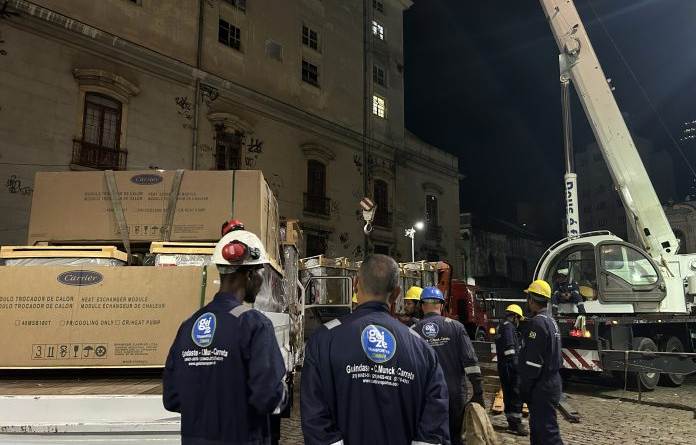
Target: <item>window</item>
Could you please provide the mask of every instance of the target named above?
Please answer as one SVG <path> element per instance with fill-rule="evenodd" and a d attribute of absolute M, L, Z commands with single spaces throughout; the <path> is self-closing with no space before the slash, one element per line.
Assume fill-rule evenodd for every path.
<path fill-rule="evenodd" d="M 385 245 L 375 244 L 373 249 L 375 254 L 380 254 L 387 255 L 388 257 L 390 249 L 388 245 Z"/>
<path fill-rule="evenodd" d="M 305 193 L 304 210 L 313 213 L 323 215 L 329 215 L 330 211 L 330 199 L 326 198 L 326 167 L 324 163 L 314 160 L 309 160 L 307 164 L 307 192 Z"/>
<path fill-rule="evenodd" d="M 606 226 L 607 222 L 607 219 L 605 218 L 599 218 L 597 221 L 597 226 L 601 228 Z"/>
<path fill-rule="evenodd" d="M 240 29 L 231 24 L 224 20 L 220 19 L 219 22 L 219 31 L 218 38 L 219 42 L 225 45 L 233 48 L 240 51 L 241 46 L 240 33 Z"/>
<path fill-rule="evenodd" d="M 625 224 L 626 222 L 626 217 L 625 215 L 618 217 L 617 222 L 620 224 Z"/>
<path fill-rule="evenodd" d="M 386 86 L 386 82 L 385 71 L 377 66 L 373 66 L 373 81 L 377 84 L 382 86 Z"/>
<path fill-rule="evenodd" d="M 592 194 L 591 193 L 590 189 L 583 189 L 582 194 L 583 197 L 588 197 Z"/>
<path fill-rule="evenodd" d="M 216 170 L 237 170 L 242 168 L 241 163 L 243 133 L 237 132 L 235 134 L 223 133 L 218 135 L 216 142 L 216 152 L 215 156 L 216 160 Z"/>
<path fill-rule="evenodd" d="M 386 182 L 382 180 L 375 180 L 373 185 L 374 191 L 374 197 L 376 206 L 377 206 L 374 218 L 374 225 L 378 227 L 391 228 L 391 216 L 389 212 L 389 205 L 388 186 Z"/>
<path fill-rule="evenodd" d="M 319 75 L 318 70 L 318 66 L 311 63 L 303 59 L 302 62 L 302 80 L 305 82 L 315 86 L 319 86 L 319 81 L 318 79 Z"/>
<path fill-rule="evenodd" d="M 596 186 L 595 191 L 596 194 L 601 194 L 605 193 L 605 186 L 602 184 Z"/>
<path fill-rule="evenodd" d="M 266 51 L 270 58 L 280 61 L 282 61 L 283 48 L 282 44 L 273 41 L 267 40 L 266 43 Z"/>
<path fill-rule="evenodd" d="M 609 273 L 622 279 L 632 285 L 651 285 L 656 283 L 659 277 L 657 271 L 649 260 L 637 251 L 623 245 L 606 245 L 601 247 L 600 255 L 602 268 Z"/>
<path fill-rule="evenodd" d="M 242 11 L 246 11 L 246 0 L 223 0 L 223 2 L 231 5 Z"/>
<path fill-rule="evenodd" d="M 308 257 L 325 254 L 327 249 L 327 238 L 325 235 L 313 234 L 306 234 L 306 256 Z"/>
<path fill-rule="evenodd" d="M 377 0 L 373 0 L 373 8 L 379 12 L 384 14 L 385 12 L 384 6 L 383 2 Z"/>
<path fill-rule="evenodd" d="M 372 110 L 373 114 L 379 116 L 377 117 L 386 118 L 386 99 L 378 95 L 373 95 L 373 105 Z"/>
<path fill-rule="evenodd" d="M 372 22 L 372 31 L 374 36 L 379 38 L 380 40 L 384 40 L 384 27 L 376 21 L 374 19 Z"/>
<path fill-rule="evenodd" d="M 592 155 L 593 162 L 598 162 L 602 160 L 602 156 L 600 152 L 594 152 Z"/>
<path fill-rule="evenodd" d="M 433 195 L 426 195 L 426 224 L 429 226 L 439 226 L 438 222 L 438 198 Z"/>
<path fill-rule="evenodd" d="M 122 110 L 121 102 L 106 95 L 95 93 L 86 93 L 85 97 L 82 136 L 82 140 L 76 140 L 73 151 L 73 164 L 100 169 L 125 169 L 126 152 L 120 151 L 120 145 Z"/>
<path fill-rule="evenodd" d="M 602 202 L 597 203 L 596 208 L 598 210 L 602 210 L 606 209 L 606 202 L 604 201 L 600 201 Z"/>
<path fill-rule="evenodd" d="M 302 29 L 302 41 L 303 45 L 307 46 L 315 50 L 319 51 L 319 43 L 318 32 L 309 28 L 303 24 Z"/>
<path fill-rule="evenodd" d="M 584 205 L 583 208 L 583 212 L 586 213 L 590 213 L 591 211 L 591 206 L 589 205 Z"/>

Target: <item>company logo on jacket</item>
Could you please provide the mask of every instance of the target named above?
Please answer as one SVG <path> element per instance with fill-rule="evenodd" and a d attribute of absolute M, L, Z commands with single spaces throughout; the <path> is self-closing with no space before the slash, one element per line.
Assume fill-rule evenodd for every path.
<path fill-rule="evenodd" d="M 439 333 L 439 326 L 434 323 L 426 323 L 422 328 L 422 332 L 425 337 L 431 338 L 436 337 Z"/>
<path fill-rule="evenodd" d="M 195 344 L 201 347 L 207 347 L 212 343 L 216 326 L 216 316 L 212 313 L 208 312 L 199 316 L 193 326 L 191 335 Z"/>
<path fill-rule="evenodd" d="M 394 355 L 397 347 L 394 335 L 387 329 L 378 325 L 368 325 L 362 332 L 361 337 L 361 341 L 363 349 L 369 359 L 377 363 L 383 363 L 389 361 Z"/>

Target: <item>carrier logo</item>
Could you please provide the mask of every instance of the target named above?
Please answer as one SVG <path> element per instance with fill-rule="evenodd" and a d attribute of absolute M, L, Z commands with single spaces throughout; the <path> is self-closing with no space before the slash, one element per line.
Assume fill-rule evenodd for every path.
<path fill-rule="evenodd" d="M 383 327 L 378 325 L 368 325 L 363 331 L 361 337 L 361 341 L 364 351 L 369 359 L 377 363 L 383 363 L 388 361 L 394 356 L 397 345 L 394 335 L 390 331 Z"/>
<path fill-rule="evenodd" d="M 57 279 L 60 283 L 73 286 L 85 286 L 97 284 L 103 281 L 103 275 L 97 272 L 86 270 L 74 270 L 72 271 L 64 272 L 58 275 Z"/>
<path fill-rule="evenodd" d="M 216 316 L 212 313 L 208 312 L 200 315 L 193 325 L 191 335 L 194 343 L 200 347 L 207 347 L 212 343 L 214 336 L 216 325 Z"/>
<path fill-rule="evenodd" d="M 140 185 L 152 185 L 160 183 L 163 181 L 163 177 L 159 175 L 155 174 L 138 174 L 131 177 L 131 182 Z"/>
<path fill-rule="evenodd" d="M 423 326 L 422 331 L 423 335 L 428 338 L 433 338 L 437 336 L 439 332 L 439 326 L 434 323 L 427 323 Z"/>

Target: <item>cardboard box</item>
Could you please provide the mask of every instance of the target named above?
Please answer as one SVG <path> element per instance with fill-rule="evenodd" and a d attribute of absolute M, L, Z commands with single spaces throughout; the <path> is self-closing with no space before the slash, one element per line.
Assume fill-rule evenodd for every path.
<path fill-rule="evenodd" d="M 38 266 L 34 267 L 0 267 L 0 343 L 0 368 L 93 367 L 140 367 L 163 366 L 179 325 L 204 303 L 210 301 L 219 287 L 219 277 L 215 268 L 191 267 L 62 267 Z"/>
<path fill-rule="evenodd" d="M 180 185 L 169 241 L 218 241 L 223 223 L 232 219 L 240 219 L 247 229 L 260 237 L 279 271 L 279 222 L 277 201 L 260 171 L 240 170 L 236 171 L 185 171 Z M 32 246 L 38 242 L 67 243 L 103 242 L 120 243 L 122 239 L 104 171 L 88 172 L 40 172 L 36 173 L 27 243 Z M 118 191 L 131 242 L 148 242 L 160 240 L 162 228 L 165 222 L 176 171 L 114 171 Z"/>

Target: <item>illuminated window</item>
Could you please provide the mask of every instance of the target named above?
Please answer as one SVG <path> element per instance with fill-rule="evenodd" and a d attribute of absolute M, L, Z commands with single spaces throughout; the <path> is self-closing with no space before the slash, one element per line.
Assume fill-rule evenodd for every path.
<path fill-rule="evenodd" d="M 377 37 L 381 40 L 384 40 L 384 27 L 376 21 L 374 19 L 372 22 L 372 29 L 373 35 Z"/>
<path fill-rule="evenodd" d="M 382 118 L 386 118 L 386 99 L 378 95 L 373 95 L 373 103 L 372 112 L 377 116 Z"/>

